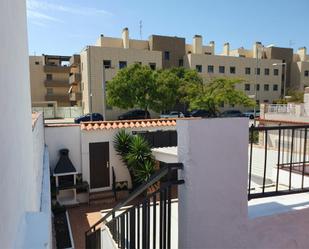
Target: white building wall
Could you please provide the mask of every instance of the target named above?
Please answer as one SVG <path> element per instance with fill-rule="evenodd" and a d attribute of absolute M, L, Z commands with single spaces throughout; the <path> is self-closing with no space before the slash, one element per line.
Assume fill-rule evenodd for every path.
<path fill-rule="evenodd" d="M 5 108 L 1 108 L 1 113 L 6 120 L 0 124 L 0 154 L 1 160 L 0 167 L 1 171 L 0 178 L 0 189 L 2 190 L 0 210 L 0 218 L 1 222 L 0 231 L 0 248 L 13 248 L 23 236 L 24 232 L 21 228 L 25 222 L 24 218 L 27 211 L 35 211 L 39 208 L 32 202 L 33 200 L 30 194 L 34 192 L 32 183 L 34 179 L 32 174 L 33 170 L 33 152 L 32 141 L 31 118 L 30 86 L 29 81 L 29 63 L 27 38 L 26 3 L 24 0 L 4 0 L 0 2 L 0 26 L 1 40 L 0 53 L 5 59 L 0 61 L 0 105 Z"/>
<path fill-rule="evenodd" d="M 60 157 L 59 150 L 65 148 L 69 149 L 69 157 L 78 172 L 80 173 L 82 172 L 81 151 L 81 133 L 79 125 L 72 126 L 68 126 L 64 125 L 65 126 L 45 127 L 45 135 L 46 145 L 48 146 L 50 162 L 50 166 L 53 171 Z"/>
<path fill-rule="evenodd" d="M 247 187 L 248 173 L 248 120 L 234 118 L 230 119 L 184 120 L 177 122 L 178 140 L 178 160 L 184 164 L 184 170 L 181 171 L 180 178 L 185 180 L 185 184 L 179 186 L 179 248 L 218 248 L 222 249 L 239 248 L 284 248 L 288 249 L 297 248 L 308 248 L 309 240 L 308 236 L 309 224 L 307 220 L 309 213 L 308 203 L 309 199 L 307 194 L 301 196 L 301 204 L 293 205 L 294 196 L 287 196 L 262 200 L 256 202 L 249 206 L 250 212 L 254 217 L 248 215 Z M 280 181 L 286 181 L 285 172 L 280 171 Z M 293 182 L 298 179 L 293 173 Z M 275 158 L 271 156 L 270 159 L 274 164 Z M 282 199 L 285 199 L 285 206 L 282 206 Z M 307 179 L 305 179 L 305 187 L 308 183 Z M 274 207 L 279 209 L 275 213 Z"/>

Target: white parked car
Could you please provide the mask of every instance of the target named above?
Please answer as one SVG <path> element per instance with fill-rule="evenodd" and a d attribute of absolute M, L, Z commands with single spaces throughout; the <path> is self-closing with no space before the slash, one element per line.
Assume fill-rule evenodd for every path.
<path fill-rule="evenodd" d="M 175 111 L 171 111 L 170 113 L 166 114 L 162 114 L 161 113 L 160 118 L 183 118 L 184 116 L 185 115 L 181 112 Z"/>

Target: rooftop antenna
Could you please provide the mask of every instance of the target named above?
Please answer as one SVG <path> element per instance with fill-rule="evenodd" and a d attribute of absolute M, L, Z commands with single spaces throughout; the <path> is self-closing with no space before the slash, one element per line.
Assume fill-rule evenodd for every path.
<path fill-rule="evenodd" d="M 294 44 L 295 46 L 295 42 L 292 41 L 294 40 L 289 40 L 289 45 L 290 49 Z"/>
<path fill-rule="evenodd" d="M 141 19 L 139 23 L 140 35 L 140 40 L 142 40 L 142 21 Z"/>

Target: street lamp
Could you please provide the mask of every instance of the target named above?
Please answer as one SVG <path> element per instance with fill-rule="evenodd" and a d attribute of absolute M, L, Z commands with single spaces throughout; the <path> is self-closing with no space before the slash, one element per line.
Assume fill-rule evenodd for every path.
<path fill-rule="evenodd" d="M 284 74 L 284 78 L 283 93 L 283 97 L 287 96 L 286 95 L 286 89 L 287 73 L 287 63 L 285 62 L 281 63 L 275 63 L 271 65 L 276 66 L 284 66 L 285 71 Z M 282 95 L 282 92 L 281 93 Z"/>

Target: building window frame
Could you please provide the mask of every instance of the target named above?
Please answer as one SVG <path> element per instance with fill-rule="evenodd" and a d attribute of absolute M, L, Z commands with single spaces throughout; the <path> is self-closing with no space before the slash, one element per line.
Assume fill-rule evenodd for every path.
<path fill-rule="evenodd" d="M 230 74 L 236 74 L 236 67 L 235 66 L 231 66 L 230 69 Z"/>
<path fill-rule="evenodd" d="M 278 91 L 279 87 L 278 84 L 274 84 L 273 87 L 273 91 Z"/>
<path fill-rule="evenodd" d="M 273 71 L 274 76 L 279 76 L 279 69 L 275 68 Z"/>
<path fill-rule="evenodd" d="M 103 65 L 104 69 L 110 69 L 111 67 L 111 62 L 112 64 L 111 60 L 103 60 Z"/>
<path fill-rule="evenodd" d="M 269 84 L 264 84 L 264 91 L 269 91 Z"/>
<path fill-rule="evenodd" d="M 197 72 L 202 73 L 203 69 L 202 65 L 196 65 L 195 67 Z"/>
<path fill-rule="evenodd" d="M 225 66 L 219 66 L 219 73 L 220 73 L 224 74 L 225 72 Z"/>
<path fill-rule="evenodd" d="M 251 73 L 251 68 L 250 67 L 246 67 L 245 69 L 245 73 L 246 75 L 250 75 Z"/>
<path fill-rule="evenodd" d="M 119 61 L 119 69 L 122 69 L 127 67 L 127 61 Z"/>
<path fill-rule="evenodd" d="M 164 60 L 165 60 L 169 61 L 170 59 L 170 52 L 168 51 L 164 51 Z"/>
<path fill-rule="evenodd" d="M 207 72 L 210 73 L 214 73 L 214 65 L 208 65 L 207 68 Z"/>
<path fill-rule="evenodd" d="M 245 91 L 250 91 L 251 87 L 251 85 L 247 83 L 246 85 L 245 83 Z"/>
<path fill-rule="evenodd" d="M 269 68 L 265 68 L 264 71 L 264 75 L 269 75 L 270 73 L 270 69 Z"/>

